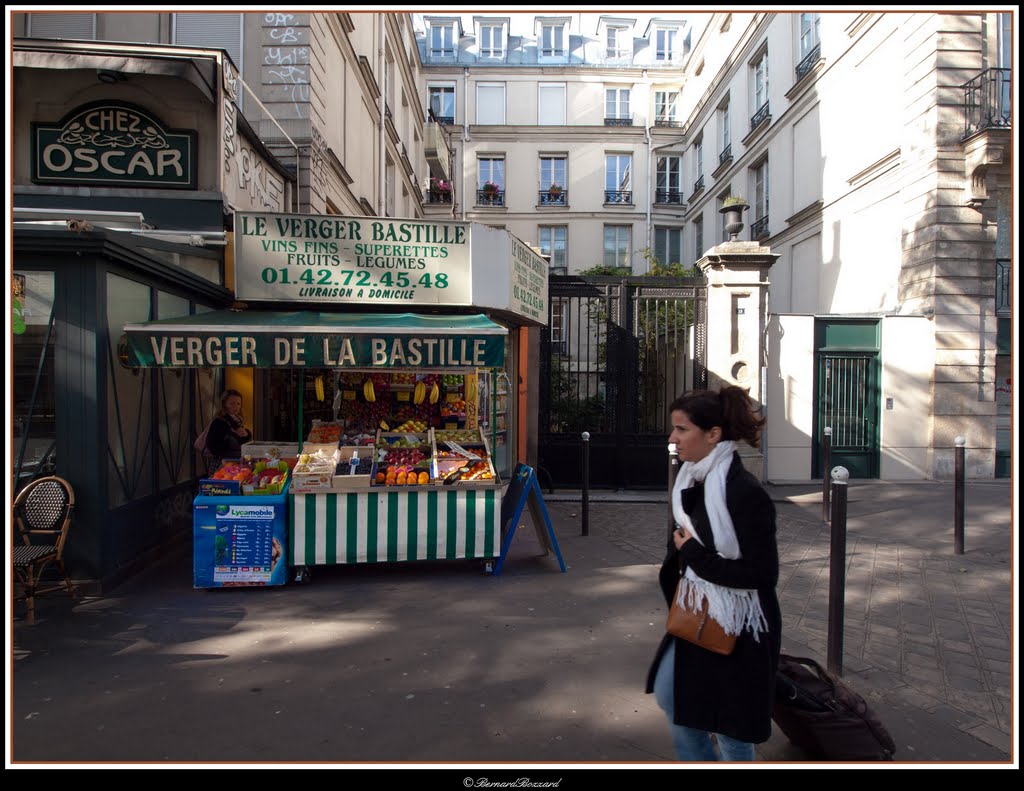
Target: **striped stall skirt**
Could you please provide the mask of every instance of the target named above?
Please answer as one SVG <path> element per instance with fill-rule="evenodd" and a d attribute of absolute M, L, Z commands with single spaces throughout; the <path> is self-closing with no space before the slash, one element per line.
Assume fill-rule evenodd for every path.
<path fill-rule="evenodd" d="M 409 491 L 300 494 L 290 496 L 291 557 L 293 565 L 320 565 L 470 558 L 494 558 L 500 553 L 501 488 L 446 489 L 420 489 Z"/>

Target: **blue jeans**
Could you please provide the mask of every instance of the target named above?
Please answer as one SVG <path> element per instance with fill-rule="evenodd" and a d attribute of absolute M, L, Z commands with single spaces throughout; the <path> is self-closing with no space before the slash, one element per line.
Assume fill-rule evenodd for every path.
<path fill-rule="evenodd" d="M 754 743 L 740 741 L 721 734 L 714 734 L 720 756 L 716 753 L 710 732 L 678 725 L 674 723 L 674 641 L 672 641 L 663 656 L 657 672 L 654 684 L 654 694 L 658 704 L 665 712 L 669 721 L 674 748 L 680 761 L 754 761 Z"/>

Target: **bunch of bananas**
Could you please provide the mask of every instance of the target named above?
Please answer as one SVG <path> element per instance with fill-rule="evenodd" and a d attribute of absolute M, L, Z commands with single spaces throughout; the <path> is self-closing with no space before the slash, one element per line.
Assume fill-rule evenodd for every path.
<path fill-rule="evenodd" d="M 317 400 L 321 402 L 325 400 L 324 380 L 322 375 L 320 375 L 315 378 L 315 389 Z"/>
<path fill-rule="evenodd" d="M 440 391 L 439 387 L 436 382 L 432 384 L 429 394 L 429 400 L 430 404 L 436 404 L 440 397 Z"/>
<path fill-rule="evenodd" d="M 363 388 L 364 399 L 369 403 L 375 402 L 376 398 L 372 379 L 368 378 L 364 383 Z"/>
<path fill-rule="evenodd" d="M 426 385 L 421 381 L 416 383 L 413 395 L 413 404 L 419 405 L 423 403 L 426 397 Z"/>
<path fill-rule="evenodd" d="M 465 401 L 470 402 L 475 402 L 476 398 L 477 384 L 477 377 L 474 375 L 469 375 L 465 377 L 465 394 L 464 392 Z"/>

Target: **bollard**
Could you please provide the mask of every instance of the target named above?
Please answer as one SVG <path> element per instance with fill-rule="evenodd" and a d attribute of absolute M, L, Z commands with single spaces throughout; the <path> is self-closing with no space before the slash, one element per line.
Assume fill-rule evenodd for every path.
<path fill-rule="evenodd" d="M 582 501 L 582 536 L 589 536 L 589 477 L 590 433 L 585 431 L 582 434 L 582 476 L 583 480 Z"/>
<path fill-rule="evenodd" d="M 831 439 L 832 431 L 831 427 L 825 427 L 823 431 L 822 448 L 822 460 L 821 467 L 823 471 L 827 471 L 823 475 L 822 510 L 822 521 L 827 523 L 830 519 L 830 495 L 831 481 L 828 472 L 831 468 Z"/>
<path fill-rule="evenodd" d="M 837 676 L 842 676 L 846 551 L 846 523 L 848 470 L 840 465 L 831 470 L 832 496 L 828 629 L 827 646 L 827 669 Z"/>
<path fill-rule="evenodd" d="M 668 450 L 669 457 L 668 468 L 668 540 L 670 547 L 672 543 L 672 535 L 675 529 L 675 521 L 673 509 L 672 494 L 679 467 L 679 461 L 677 447 L 675 443 L 668 443 Z"/>
<path fill-rule="evenodd" d="M 954 548 L 955 554 L 964 554 L 965 480 L 965 437 L 957 436 L 954 440 L 955 447 L 954 452 L 955 467 L 954 474 Z"/>

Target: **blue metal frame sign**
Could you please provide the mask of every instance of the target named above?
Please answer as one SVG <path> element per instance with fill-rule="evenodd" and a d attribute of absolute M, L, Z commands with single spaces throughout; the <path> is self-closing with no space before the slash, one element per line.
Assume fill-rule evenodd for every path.
<path fill-rule="evenodd" d="M 524 507 L 529 507 L 534 528 L 540 542 L 547 552 L 554 552 L 561 571 L 566 571 L 551 521 L 543 500 L 542 492 L 534 468 L 519 462 L 514 472 L 508 488 L 502 501 L 501 512 L 502 548 L 493 572 L 498 575 L 502 568 Z"/>

